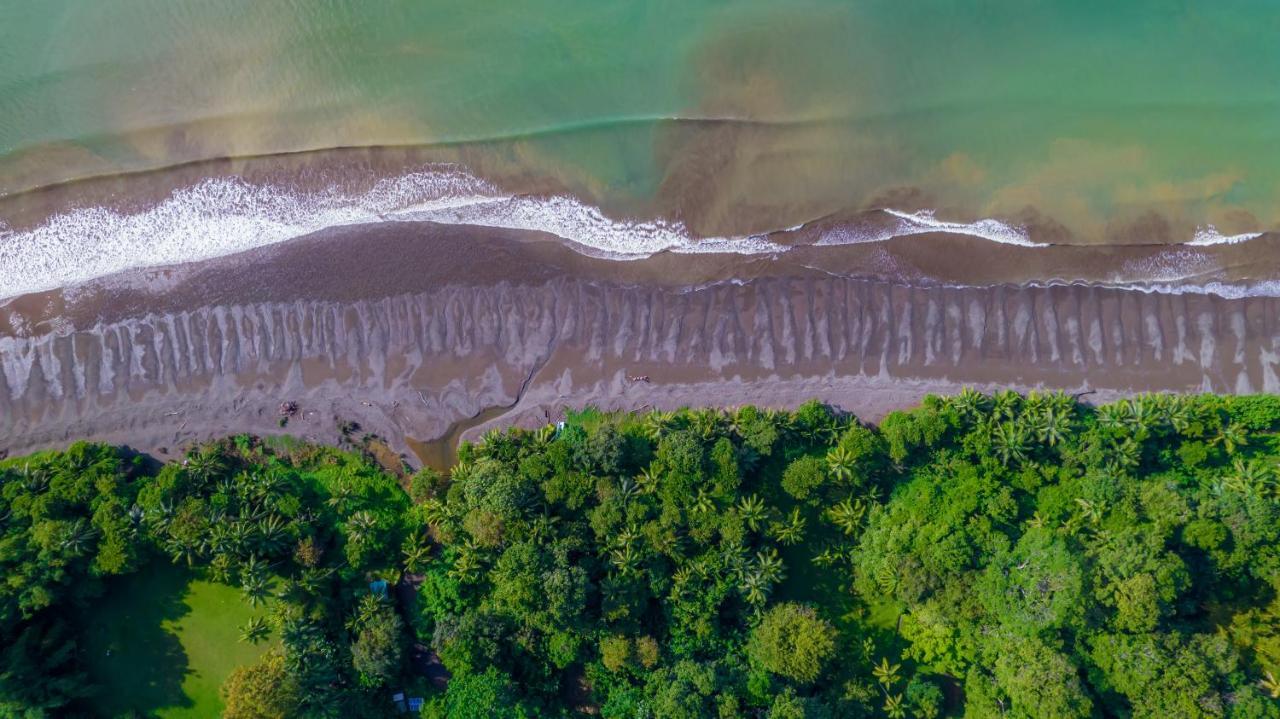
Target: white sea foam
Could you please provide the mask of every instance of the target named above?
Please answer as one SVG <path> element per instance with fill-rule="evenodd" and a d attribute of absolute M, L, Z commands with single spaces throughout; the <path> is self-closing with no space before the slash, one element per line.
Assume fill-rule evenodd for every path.
<path fill-rule="evenodd" d="M 639 222 L 610 219 L 599 209 L 570 196 L 514 196 L 453 166 L 435 166 L 378 182 L 369 190 L 355 194 L 334 189 L 302 193 L 276 185 L 254 185 L 235 178 L 216 178 L 176 191 L 154 207 L 130 215 L 105 208 L 73 209 L 31 229 L 15 230 L 0 222 L 0 298 L 75 284 L 125 270 L 200 261 L 277 243 L 329 227 L 374 222 L 419 220 L 546 232 L 563 239 L 583 254 L 619 259 L 643 258 L 659 252 L 766 254 L 788 250 L 762 236 L 693 238 L 683 223 L 660 220 Z M 938 220 L 931 211 L 912 213 L 885 209 L 891 221 L 839 227 L 825 232 L 818 245 L 882 242 L 899 237 L 935 232 L 961 234 L 1023 247 L 1047 247 L 1030 240 L 1025 230 L 991 218 L 967 224 Z M 1280 286 L 1264 285 L 1195 285 L 1186 290 L 1233 296 L 1248 294 L 1280 294 Z M 1176 269 L 1171 266 L 1152 273 L 1145 290 L 1174 291 Z M 1208 227 L 1188 244 L 1199 245 L 1244 241 L 1257 235 L 1221 236 Z"/>
<path fill-rule="evenodd" d="M 273 185 L 253 185 L 235 178 L 210 179 L 175 192 L 154 207 L 130 215 L 103 208 L 76 209 L 53 217 L 33 229 L 15 231 L 0 224 L 0 298 L 73 284 L 125 270 L 198 261 L 274 244 L 329 227 L 371 222 L 420 220 L 547 232 L 566 240 L 583 253 L 619 259 L 643 258 L 662 251 L 764 253 L 787 249 L 760 237 L 692 238 L 683 224 L 663 221 L 634 222 L 609 219 L 599 209 L 567 196 L 537 197 L 505 195 L 491 184 L 452 167 L 436 167 L 380 181 L 369 191 L 355 195 L 333 189 L 305 194 Z"/>
<path fill-rule="evenodd" d="M 252 185 L 234 178 L 209 179 L 189 188 L 179 189 L 154 207 L 130 215 L 99 207 L 76 209 L 53 217 L 40 226 L 20 231 L 0 227 L 0 298 L 73 284 L 128 269 L 199 261 L 277 243 L 328 227 L 379 221 L 389 212 L 408 203 L 422 208 L 451 208 L 484 201 L 494 190 L 491 186 L 467 174 L 446 168 L 414 173 L 381 181 L 367 192 L 354 197 L 334 190 L 299 194 L 276 186 Z"/>
<path fill-rule="evenodd" d="M 1235 244 L 1255 239 L 1262 236 L 1261 232 L 1244 233 L 1233 235 L 1223 235 L 1212 225 L 1197 228 L 1191 241 L 1185 244 L 1200 246 L 1227 244 Z"/>
<path fill-rule="evenodd" d="M 842 226 L 827 231 L 817 244 L 826 245 L 852 244 L 888 241 L 893 238 L 930 233 L 947 233 L 971 236 L 995 242 L 1026 247 L 1049 247 L 1046 243 L 1033 242 L 1024 228 L 1011 225 L 989 217 L 970 223 L 951 222 L 937 219 L 932 209 L 912 213 L 886 208 L 883 212 L 895 220 L 886 224 L 868 223 L 863 226 Z"/>

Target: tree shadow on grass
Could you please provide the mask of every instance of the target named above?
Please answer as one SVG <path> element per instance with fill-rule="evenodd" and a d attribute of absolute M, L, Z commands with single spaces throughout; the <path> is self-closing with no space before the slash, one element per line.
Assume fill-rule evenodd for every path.
<path fill-rule="evenodd" d="M 178 637 L 164 627 L 191 612 L 183 597 L 192 576 L 182 569 L 157 560 L 138 573 L 109 582 L 101 599 L 90 607 L 83 618 L 84 660 L 96 689 L 96 696 L 89 701 L 88 712 L 104 716 L 115 716 L 132 712 L 148 716 L 163 708 L 192 706 L 183 689 L 184 678 L 190 671 L 188 658 Z"/>

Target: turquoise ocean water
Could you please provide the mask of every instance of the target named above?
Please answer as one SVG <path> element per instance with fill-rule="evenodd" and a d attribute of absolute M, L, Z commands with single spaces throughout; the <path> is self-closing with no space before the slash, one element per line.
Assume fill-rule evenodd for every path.
<path fill-rule="evenodd" d="M 972 233 L 1019 243 L 1219 242 L 1246 239 L 1280 223 L 1280 4 L 1254 0 L 1213 2 L 976 0 L 972 2 L 650 0 L 646 2 L 565 0 L 439 2 L 116 0 L 109 2 L 0 0 L 0 223 L 0 295 L 73 281 L 127 266 L 214 255 L 282 239 L 324 224 L 364 221 L 403 212 L 447 220 L 547 229 L 606 252 L 649 252 L 708 236 L 752 252 L 767 246 L 752 236 L 830 216 L 879 208 L 907 213 L 910 227 L 983 225 Z M 374 166 L 378 178 L 355 188 L 289 177 L 287 154 L 388 147 L 413 150 L 415 161 Z M 281 168 L 269 182 L 165 169 L 213 158 L 245 158 Z M 99 205 L 102 191 L 75 193 L 106 181 L 116 202 L 144 184 L 150 199 L 127 210 Z M 553 188 L 552 197 L 523 198 L 524 187 Z"/>

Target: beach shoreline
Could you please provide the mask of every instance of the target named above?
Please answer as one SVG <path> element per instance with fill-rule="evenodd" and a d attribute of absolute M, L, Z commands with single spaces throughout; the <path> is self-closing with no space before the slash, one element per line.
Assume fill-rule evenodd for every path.
<path fill-rule="evenodd" d="M 422 223 L 387 223 L 338 229 L 208 262 L 134 272 L 0 303 L 0 447 L 14 454 L 93 438 L 170 455 L 186 444 L 229 434 L 290 434 L 330 444 L 342 440 L 339 423 L 354 422 L 412 459 L 411 447 L 447 436 L 474 437 L 492 426 L 540 424 L 588 403 L 606 410 L 754 404 L 788 407 L 816 397 L 871 421 L 933 393 L 952 393 L 963 387 L 1096 391 L 1098 401 L 1145 391 L 1275 391 L 1280 300 L 1152 293 L 1077 286 L 959 288 L 889 279 L 843 276 L 796 251 L 773 257 L 661 253 L 645 260 L 619 262 L 583 256 L 546 234 Z M 280 403 L 296 402 L 299 412 L 280 428 Z"/>

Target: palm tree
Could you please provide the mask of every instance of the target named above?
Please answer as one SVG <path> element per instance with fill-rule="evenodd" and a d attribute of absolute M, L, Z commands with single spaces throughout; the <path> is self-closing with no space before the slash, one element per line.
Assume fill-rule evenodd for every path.
<path fill-rule="evenodd" d="M 544 511 L 542 515 L 536 517 L 530 525 L 530 537 L 540 542 L 548 541 L 555 536 L 556 528 L 560 521 L 560 517 Z"/>
<path fill-rule="evenodd" d="M 641 470 L 642 471 L 635 478 L 640 494 L 651 494 L 656 488 L 659 482 L 659 473 L 652 465 Z"/>
<path fill-rule="evenodd" d="M 774 523 L 771 528 L 774 538 L 781 543 L 788 546 L 797 544 L 803 540 L 806 521 L 800 514 L 799 508 L 793 508 L 788 520 L 784 523 Z"/>
<path fill-rule="evenodd" d="M 905 719 L 907 714 L 902 695 L 898 694 L 890 695 L 886 694 L 886 698 L 884 708 L 886 715 L 890 719 Z"/>
<path fill-rule="evenodd" d="M 402 549 L 405 569 L 410 572 L 417 573 L 425 566 L 430 557 L 431 547 L 420 534 L 413 534 L 406 542 Z"/>
<path fill-rule="evenodd" d="M 1127 424 L 1127 409 L 1120 404 L 1110 404 L 1102 407 L 1097 410 L 1097 421 L 1099 426 L 1106 429 L 1115 431 L 1124 428 Z"/>
<path fill-rule="evenodd" d="M 855 499 L 846 498 L 827 510 L 825 514 L 830 521 L 847 535 L 852 535 L 856 533 L 866 512 L 866 505 L 862 499 Z"/>
<path fill-rule="evenodd" d="M 175 539 L 171 539 L 166 545 L 166 549 L 174 563 L 185 562 L 188 567 L 194 566 L 195 562 L 202 557 L 199 545 L 191 542 L 182 541 Z"/>
<path fill-rule="evenodd" d="M 752 572 L 744 575 L 740 584 L 740 589 L 746 601 L 754 607 L 762 607 L 767 600 L 771 587 L 767 579 L 758 572 Z"/>
<path fill-rule="evenodd" d="M 205 448 L 189 454 L 184 462 L 187 473 L 199 481 L 207 481 L 226 469 L 220 452 L 212 448 Z"/>
<path fill-rule="evenodd" d="M 970 387 L 964 387 L 959 394 L 952 397 L 950 401 L 951 406 L 964 418 L 975 418 L 985 410 L 988 403 L 988 397 Z"/>
<path fill-rule="evenodd" d="M 1246 445 L 1248 440 L 1247 434 L 1244 428 L 1234 422 L 1229 422 L 1221 426 L 1213 441 L 1215 445 L 1221 444 L 1228 455 L 1233 455 L 1237 449 Z"/>
<path fill-rule="evenodd" d="M 1141 463 L 1142 445 L 1132 437 L 1127 437 L 1122 441 L 1113 443 L 1111 461 L 1113 468 L 1121 471 L 1117 473 L 1136 468 Z"/>
<path fill-rule="evenodd" d="M 700 489 L 691 508 L 694 514 L 707 514 L 715 511 L 715 506 L 709 494 L 704 489 Z"/>
<path fill-rule="evenodd" d="M 386 606 L 385 600 L 379 595 L 370 593 L 362 596 L 351 619 L 348 623 L 348 628 L 354 631 L 367 626 L 382 614 Z"/>
<path fill-rule="evenodd" d="M 887 561 L 880 564 L 875 573 L 874 579 L 878 587 L 883 594 L 889 595 L 893 593 L 898 585 L 898 574 L 895 566 Z"/>
<path fill-rule="evenodd" d="M 623 478 L 618 482 L 619 494 L 624 505 L 628 504 L 632 497 L 639 493 L 639 486 L 635 480 L 630 478 Z"/>
<path fill-rule="evenodd" d="M 827 453 L 826 460 L 829 471 L 833 478 L 841 482 L 847 482 L 852 479 L 855 460 L 851 452 L 843 446 L 837 446 Z"/>
<path fill-rule="evenodd" d="M 1053 407 L 1048 407 L 1040 415 L 1036 428 L 1037 434 L 1040 440 L 1052 447 L 1065 440 L 1070 432 L 1070 418 Z"/>
<path fill-rule="evenodd" d="M 667 431 L 673 424 L 675 417 L 675 413 L 671 412 L 654 411 L 647 415 L 644 422 L 646 435 L 654 442 L 658 441 Z"/>
<path fill-rule="evenodd" d="M 758 531 L 762 523 L 767 517 L 767 510 L 763 501 L 758 496 L 754 494 L 748 497 L 744 497 L 739 501 L 738 508 L 739 513 L 748 527 L 753 531 Z"/>
<path fill-rule="evenodd" d="M 348 484 L 342 483 L 333 490 L 325 503 L 341 512 L 346 512 L 355 496 L 354 489 Z"/>
<path fill-rule="evenodd" d="M 638 527 L 634 524 L 630 524 L 619 532 L 613 539 L 613 543 L 620 547 L 624 546 L 628 546 L 640 539 L 641 535 Z"/>
<path fill-rule="evenodd" d="M 992 412 L 993 417 L 998 421 L 1010 421 L 1017 418 L 1022 401 L 1022 397 L 1018 393 L 1011 390 L 1005 390 L 996 394 L 994 398 Z"/>
<path fill-rule="evenodd" d="M 898 682 L 899 677 L 900 664 L 890 664 L 887 659 L 882 657 L 880 663 L 873 667 L 873 675 L 880 684 L 887 690 L 889 687 Z"/>
<path fill-rule="evenodd" d="M 1175 432 L 1182 434 L 1189 429 L 1191 422 L 1191 415 L 1187 403 L 1180 397 L 1167 394 L 1164 419 Z"/>
<path fill-rule="evenodd" d="M 1224 488 L 1250 499 L 1254 499 L 1265 496 L 1273 476 L 1271 471 L 1259 462 L 1236 459 L 1233 463 L 1234 473 L 1223 481 Z"/>
<path fill-rule="evenodd" d="M 240 628 L 240 641 L 252 644 L 257 644 L 266 639 L 270 633 L 270 626 L 264 617 L 260 616 L 254 616 L 245 625 Z"/>
<path fill-rule="evenodd" d="M 844 553 L 839 548 L 827 547 L 821 552 L 813 557 L 812 560 L 815 565 L 821 567 L 830 567 L 841 561 L 844 557 Z"/>
<path fill-rule="evenodd" d="M 270 583 L 268 579 L 264 574 L 258 573 L 242 574 L 242 590 L 246 599 L 251 607 L 256 607 L 261 603 L 266 601 L 270 594 Z"/>
<path fill-rule="evenodd" d="M 1264 671 L 1264 678 L 1259 681 L 1260 686 L 1264 689 L 1272 699 L 1280 699 L 1280 683 L 1271 670 Z"/>
<path fill-rule="evenodd" d="M 549 445 L 556 435 L 556 426 L 552 424 L 547 424 L 536 430 L 533 434 L 534 442 L 539 446 L 544 446 Z"/>
<path fill-rule="evenodd" d="M 1006 467 L 1012 464 L 1025 461 L 1027 453 L 1025 434 L 1020 425 L 1010 422 L 1003 422 L 996 426 L 992 436 L 993 448 L 997 457 Z"/>
<path fill-rule="evenodd" d="M 610 561 L 617 568 L 620 575 L 624 576 L 628 576 L 636 572 L 638 568 L 639 557 L 630 545 L 617 549 L 613 550 L 610 555 Z"/>
<path fill-rule="evenodd" d="M 353 543 L 358 543 L 363 541 L 368 538 L 377 527 L 377 521 L 373 513 L 367 510 L 360 510 L 351 515 L 347 523 L 347 532 L 348 540 Z"/>
<path fill-rule="evenodd" d="M 20 472 L 24 488 L 28 494 L 38 494 L 42 492 L 49 486 L 51 477 L 47 468 L 40 467 L 35 469 L 31 469 L 29 463 L 25 463 Z"/>
<path fill-rule="evenodd" d="M 756 571 L 768 581 L 772 583 L 780 582 L 785 577 L 785 568 L 781 559 L 778 555 L 776 549 L 770 548 L 766 551 L 762 550 L 758 552 L 755 559 Z"/>
<path fill-rule="evenodd" d="M 1097 524 L 1101 521 L 1103 514 L 1103 510 L 1102 506 L 1087 499 L 1083 498 L 1077 498 L 1075 500 L 1081 511 L 1081 516 L 1091 524 Z"/>
<path fill-rule="evenodd" d="M 265 554 L 276 554 L 286 546 L 288 538 L 285 529 L 285 522 L 279 515 L 271 514 L 258 522 L 256 528 L 257 540 L 256 544 L 261 552 Z"/>
<path fill-rule="evenodd" d="M 78 518 L 68 526 L 62 539 L 60 545 L 64 552 L 77 556 L 84 554 L 88 549 L 90 543 L 96 535 L 96 530 L 89 525 L 84 518 Z"/>

